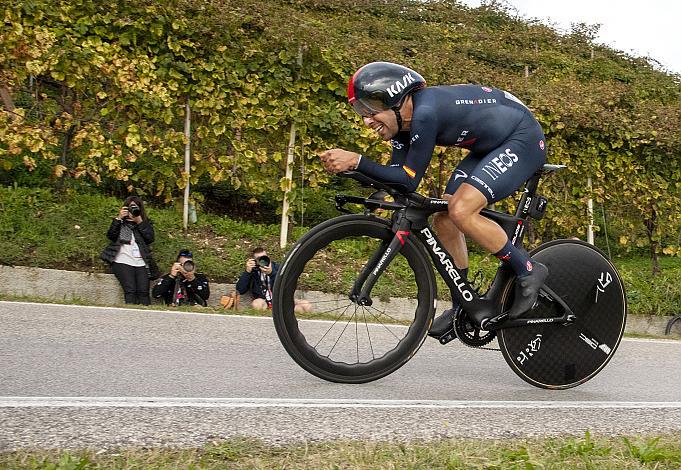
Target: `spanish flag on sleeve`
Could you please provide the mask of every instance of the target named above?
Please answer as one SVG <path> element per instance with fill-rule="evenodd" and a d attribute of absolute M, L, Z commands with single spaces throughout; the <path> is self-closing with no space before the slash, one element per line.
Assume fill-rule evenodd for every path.
<path fill-rule="evenodd" d="M 403 169 L 407 174 L 410 178 L 414 178 L 416 174 L 416 172 L 412 169 L 405 165 L 402 166 Z"/>

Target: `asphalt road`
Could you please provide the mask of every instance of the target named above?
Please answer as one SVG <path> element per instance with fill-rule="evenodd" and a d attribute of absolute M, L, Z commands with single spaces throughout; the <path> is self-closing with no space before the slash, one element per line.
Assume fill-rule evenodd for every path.
<path fill-rule="evenodd" d="M 525 383 L 510 370 L 499 352 L 471 349 L 456 342 L 443 346 L 430 338 L 408 364 L 388 377 L 366 385 L 346 385 L 329 383 L 307 374 L 290 359 L 278 341 L 271 319 L 88 307 L 0 302 L 0 450 L 39 447 L 75 448 L 79 447 L 110 448 L 121 446 L 194 446 L 233 436 L 253 436 L 272 442 L 330 439 L 374 439 L 389 440 L 556 435 L 583 435 L 587 430 L 597 434 L 648 434 L 681 432 L 681 341 L 625 339 L 606 368 L 590 382 L 566 391 L 539 390 Z"/>

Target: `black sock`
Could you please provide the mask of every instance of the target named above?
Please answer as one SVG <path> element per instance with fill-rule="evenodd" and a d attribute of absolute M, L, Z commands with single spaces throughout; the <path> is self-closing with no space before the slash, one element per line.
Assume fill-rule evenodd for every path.
<path fill-rule="evenodd" d="M 528 275 L 532 270 L 532 263 L 528 254 L 523 250 L 521 250 L 511 244 L 510 240 L 507 241 L 503 248 L 495 254 L 495 256 L 511 267 L 519 278 Z"/>

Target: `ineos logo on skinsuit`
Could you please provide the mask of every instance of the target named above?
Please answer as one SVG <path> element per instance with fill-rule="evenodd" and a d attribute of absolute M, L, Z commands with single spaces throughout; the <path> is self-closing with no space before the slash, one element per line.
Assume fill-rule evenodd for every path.
<path fill-rule="evenodd" d="M 491 164 L 487 164 L 483 167 L 483 171 L 491 177 L 493 181 L 495 180 L 513 166 L 514 163 L 518 162 L 518 158 L 517 154 L 511 152 L 511 148 L 507 148 L 504 153 L 501 153 L 496 157 L 492 159 Z"/>
<path fill-rule="evenodd" d="M 426 243 L 430 245 L 433 253 L 439 257 L 441 263 L 445 268 L 446 272 L 453 281 L 463 298 L 467 301 L 473 301 L 473 296 L 471 292 L 465 288 L 465 284 L 457 270 L 454 267 L 450 259 L 448 259 L 444 251 L 437 244 L 437 242 L 428 228 L 425 228 L 420 231 L 427 237 Z"/>
<path fill-rule="evenodd" d="M 410 83 L 416 82 L 410 72 L 402 77 L 402 81 L 397 81 L 392 85 L 386 89 L 390 97 L 393 97 L 399 93 L 407 87 Z"/>

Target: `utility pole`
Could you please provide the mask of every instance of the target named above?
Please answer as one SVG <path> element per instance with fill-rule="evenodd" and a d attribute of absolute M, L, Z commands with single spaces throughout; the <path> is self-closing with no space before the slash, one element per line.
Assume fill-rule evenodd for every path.
<path fill-rule="evenodd" d="M 288 145 L 287 150 L 287 155 L 285 177 L 287 179 L 286 188 L 284 192 L 280 233 L 280 247 L 284 248 L 287 242 L 289 222 L 289 207 L 290 209 L 289 194 L 292 189 L 292 177 L 294 158 L 294 154 L 296 135 L 297 130 L 295 121 L 293 121 L 291 125 Z M 297 63 L 300 68 L 302 65 L 302 46 L 300 46 L 298 50 L 298 54 Z"/>
<path fill-rule="evenodd" d="M 185 236 L 187 235 L 188 229 L 189 200 L 190 186 L 190 145 L 191 115 L 189 97 L 187 96 L 185 108 L 184 136 L 186 141 L 185 146 L 185 161 L 184 170 L 186 177 L 186 185 L 184 190 L 183 213 L 183 227 Z"/>
<path fill-rule="evenodd" d="M 594 245 L 594 229 L 593 231 L 594 223 L 593 205 L 592 192 L 592 181 L 590 175 L 587 179 L 587 184 L 589 195 L 587 202 L 587 213 L 588 217 L 587 236 L 587 243 Z"/>

